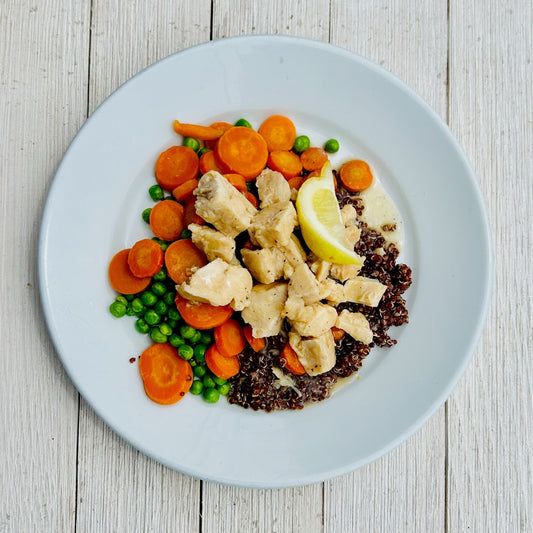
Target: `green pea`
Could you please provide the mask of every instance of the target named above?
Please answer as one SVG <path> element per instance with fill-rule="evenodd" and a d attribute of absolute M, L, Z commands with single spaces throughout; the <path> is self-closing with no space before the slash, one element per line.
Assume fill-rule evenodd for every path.
<path fill-rule="evenodd" d="M 180 239 L 186 239 L 190 238 L 192 234 L 189 230 L 185 229 L 181 232 L 180 237 Z"/>
<path fill-rule="evenodd" d="M 141 299 L 137 297 L 130 303 L 131 307 L 136 314 L 138 313 L 142 313 L 146 311 L 146 308 Z"/>
<path fill-rule="evenodd" d="M 150 328 L 150 327 L 147 323 L 143 318 L 139 318 L 135 323 L 135 327 L 139 333 L 145 334 L 149 332 Z"/>
<path fill-rule="evenodd" d="M 174 329 L 177 327 L 179 322 L 175 320 L 169 319 L 167 319 L 167 323 Z"/>
<path fill-rule="evenodd" d="M 229 383 L 226 383 L 222 385 L 217 387 L 217 389 L 221 395 L 222 395 L 226 396 L 229 392 L 231 387 Z"/>
<path fill-rule="evenodd" d="M 152 279 L 156 281 L 165 281 L 167 277 L 167 273 L 165 268 L 163 266 L 160 271 L 153 276 Z"/>
<path fill-rule="evenodd" d="M 176 308 L 172 308 L 171 306 L 168 311 L 168 315 L 169 319 L 179 321 L 181 318 L 181 316 Z"/>
<path fill-rule="evenodd" d="M 158 281 L 154 283 L 153 283 L 151 287 L 151 291 L 156 295 L 158 296 L 162 296 L 167 290 L 165 283 Z"/>
<path fill-rule="evenodd" d="M 193 373 L 196 377 L 201 378 L 205 375 L 207 371 L 205 366 L 201 365 L 199 365 L 194 368 Z"/>
<path fill-rule="evenodd" d="M 134 310 L 132 309 L 131 305 L 128 305 L 126 308 L 126 315 L 129 316 L 135 316 L 136 314 Z"/>
<path fill-rule="evenodd" d="M 235 122 L 235 126 L 239 126 L 243 127 L 252 128 L 252 125 L 246 119 L 242 118 Z"/>
<path fill-rule="evenodd" d="M 310 140 L 308 136 L 304 135 L 300 136 L 298 136 L 295 140 L 293 147 L 293 150 L 297 153 L 301 153 L 303 152 L 310 147 Z"/>
<path fill-rule="evenodd" d="M 161 320 L 161 316 L 155 311 L 151 309 L 150 309 L 148 310 L 147 310 L 144 316 L 144 320 L 150 325 L 154 325 L 158 324 Z"/>
<path fill-rule="evenodd" d="M 122 317 L 126 314 L 127 310 L 127 306 L 123 303 L 118 301 L 114 301 L 110 306 L 109 309 L 110 313 L 114 316 L 118 318 Z"/>
<path fill-rule="evenodd" d="M 204 388 L 203 392 L 203 396 L 204 400 L 208 403 L 217 403 L 220 397 L 220 395 L 219 391 L 214 388 Z"/>
<path fill-rule="evenodd" d="M 167 342 L 167 336 L 163 334 L 160 330 L 160 328 L 155 327 L 150 330 L 150 336 L 154 342 L 159 343 L 163 343 Z"/>
<path fill-rule="evenodd" d="M 172 335 L 173 331 L 171 327 L 167 323 L 163 323 L 159 326 L 159 330 L 160 330 L 162 334 L 166 335 L 167 337 Z"/>
<path fill-rule="evenodd" d="M 198 151 L 198 156 L 200 157 L 205 153 L 209 152 L 210 150 L 209 148 L 205 147 L 203 148 L 202 149 Z"/>
<path fill-rule="evenodd" d="M 154 305 L 158 301 L 157 296 L 153 293 L 149 291 L 144 291 L 140 296 L 142 303 L 146 306 L 150 307 Z"/>
<path fill-rule="evenodd" d="M 152 208 L 147 208 L 142 211 L 142 219 L 145 221 L 143 222 L 149 223 L 151 211 L 152 211 Z"/>
<path fill-rule="evenodd" d="M 195 368 L 197 364 L 195 360 L 194 359 L 190 359 L 192 360 L 189 360 L 189 362 L 192 368 L 194 369 L 194 366 Z"/>
<path fill-rule="evenodd" d="M 185 325 L 180 328 L 180 334 L 183 338 L 188 339 L 192 339 L 196 332 L 195 328 L 192 327 L 188 325 Z"/>
<path fill-rule="evenodd" d="M 197 344 L 194 348 L 194 354 L 198 361 L 199 360 L 205 360 L 205 353 L 207 348 L 205 345 L 201 344 Z"/>
<path fill-rule="evenodd" d="M 203 381 L 204 387 L 211 388 L 215 388 L 216 385 L 211 374 L 207 374 L 203 377 Z"/>
<path fill-rule="evenodd" d="M 176 334 L 172 333 L 168 339 L 168 341 L 173 347 L 177 348 L 185 344 L 185 340 L 180 337 Z"/>
<path fill-rule="evenodd" d="M 202 336 L 201 337 L 200 342 L 205 345 L 209 345 L 212 341 L 212 338 L 210 334 L 206 332 L 202 332 Z"/>
<path fill-rule="evenodd" d="M 195 380 L 191 386 L 190 391 L 191 394 L 195 395 L 199 395 L 202 393 L 203 389 L 203 385 L 201 381 L 197 380 Z"/>
<path fill-rule="evenodd" d="M 186 360 L 192 359 L 193 355 L 193 348 L 190 346 L 186 344 L 179 346 L 178 351 L 179 356 Z"/>
<path fill-rule="evenodd" d="M 227 384 L 227 380 L 225 379 L 220 378 L 216 376 L 214 376 L 213 379 L 216 385 L 220 386 L 225 384 L 226 382 Z"/>
<path fill-rule="evenodd" d="M 128 301 L 125 297 L 121 295 L 122 296 L 117 296 L 115 299 L 115 301 L 119 302 L 125 305 L 128 305 Z"/>
<path fill-rule="evenodd" d="M 155 312 L 162 316 L 166 316 L 166 315 L 168 311 L 168 307 L 167 305 L 164 301 L 160 300 L 154 305 L 154 308 L 153 308 Z"/>
<path fill-rule="evenodd" d="M 199 342 L 201 338 L 201 332 L 197 330 L 191 339 L 191 343 L 195 344 Z"/>
<path fill-rule="evenodd" d="M 150 196 L 154 201 L 158 201 L 164 198 L 164 193 L 162 189 L 159 185 L 154 185 L 150 187 L 148 191 Z"/>
<path fill-rule="evenodd" d="M 171 307 L 175 306 L 176 291 L 172 290 L 167 290 L 167 291 L 163 296 L 163 300 L 167 305 L 167 306 Z"/>
<path fill-rule="evenodd" d="M 339 149 L 339 142 L 335 139 L 332 138 L 327 141 L 324 145 L 324 149 L 326 152 L 333 153 L 337 152 Z"/>
<path fill-rule="evenodd" d="M 200 145 L 199 141 L 195 138 L 191 137 L 184 137 L 182 143 L 183 146 L 186 146 L 190 148 L 196 152 L 200 149 Z"/>
<path fill-rule="evenodd" d="M 126 300 L 128 301 L 132 301 L 135 297 L 137 295 L 129 294 L 127 295 L 123 295 Z"/>
<path fill-rule="evenodd" d="M 164 253 L 166 251 L 168 247 L 168 243 L 165 241 L 156 237 L 153 237 L 152 240 L 160 245 Z"/>

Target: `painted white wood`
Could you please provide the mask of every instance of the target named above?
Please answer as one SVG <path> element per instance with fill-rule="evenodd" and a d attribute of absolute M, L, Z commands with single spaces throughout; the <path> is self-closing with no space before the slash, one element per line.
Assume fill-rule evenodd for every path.
<path fill-rule="evenodd" d="M 39 2 L 23 1 L 3 1 L 0 6 L 0 120 L 2 135 L 0 143 L 0 295 L 2 317 L 0 323 L 0 531 L 70 531 L 75 521 L 76 455 L 78 396 L 64 371 L 48 336 L 39 302 L 37 276 L 37 241 L 44 200 L 60 158 L 85 117 L 89 4 L 65 0 L 59 10 L 56 1 L 44 0 Z"/>
<path fill-rule="evenodd" d="M 187 531 L 197 531 L 199 527 L 200 493 L 200 482 L 162 466 L 135 450 L 98 419 L 83 400 L 80 412 L 77 532 Z M 209 39 L 210 29 L 210 0 L 197 0 L 193 2 L 130 2 L 126 0 L 107 1 L 93 0 L 92 21 L 89 105 L 91 112 L 118 86 L 146 66 L 171 53 Z"/>
<path fill-rule="evenodd" d="M 450 5 L 450 126 L 464 147 L 476 172 L 488 205 L 494 245 L 494 291 L 486 329 L 472 365 L 449 402 L 449 465 L 448 522 L 450 531 L 524 532 L 533 530 L 533 321 L 532 317 L 533 207 L 533 4 L 528 0 L 508 2 L 488 1 L 462 2 L 453 0 Z"/>
<path fill-rule="evenodd" d="M 443 407 L 419 432 L 398 448 L 376 462 L 349 475 L 325 483 L 324 500 L 324 523 L 326 532 L 344 533 L 350 531 L 438 532 L 444 530 L 445 514 L 445 411 Z M 437 0 L 428 2 L 384 1 L 344 2 L 333 2 L 331 26 L 332 43 L 349 49 L 378 63 L 395 74 L 418 92 L 445 119 L 446 113 L 447 15 L 446 4 Z"/>

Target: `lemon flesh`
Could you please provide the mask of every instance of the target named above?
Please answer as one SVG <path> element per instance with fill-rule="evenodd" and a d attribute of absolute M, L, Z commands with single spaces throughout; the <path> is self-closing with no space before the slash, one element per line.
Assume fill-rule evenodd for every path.
<path fill-rule="evenodd" d="M 332 263 L 362 265 L 361 257 L 349 248 L 345 240 L 345 228 L 342 221 L 339 207 L 336 197 L 333 176 L 330 163 L 328 161 L 322 169 L 321 176 L 307 179 L 300 188 L 296 202 L 296 206 L 302 235 L 307 245 L 319 258 Z"/>

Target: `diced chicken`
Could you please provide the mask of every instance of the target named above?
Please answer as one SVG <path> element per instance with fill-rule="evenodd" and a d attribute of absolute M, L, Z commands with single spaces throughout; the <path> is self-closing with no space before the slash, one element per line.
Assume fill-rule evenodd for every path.
<path fill-rule="evenodd" d="M 320 282 L 320 288 L 319 286 L 320 294 L 320 299 L 327 299 L 330 304 L 336 305 L 345 301 L 344 290 L 344 286 L 330 278 L 328 278 Z"/>
<path fill-rule="evenodd" d="M 286 279 L 289 279 L 292 275 L 295 266 L 301 263 L 305 262 L 307 256 L 303 248 L 295 234 L 291 234 L 289 242 L 284 246 L 278 246 L 278 248 L 281 252 L 285 260 L 284 271 L 284 275 Z"/>
<path fill-rule="evenodd" d="M 356 277 L 360 271 L 362 267 L 360 265 L 348 264 L 332 264 L 330 270 L 329 275 L 334 278 L 342 282 Z"/>
<path fill-rule="evenodd" d="M 289 184 L 282 174 L 267 168 L 256 178 L 256 184 L 258 191 L 259 198 L 261 201 L 260 208 L 264 208 L 275 203 L 285 203 L 290 201 L 291 197 L 291 192 Z"/>
<path fill-rule="evenodd" d="M 252 277 L 246 268 L 235 265 L 231 265 L 220 259 L 215 260 L 200 268 L 191 276 L 187 282 L 177 286 L 178 293 L 185 298 L 200 302 L 207 302 L 217 306 L 229 305 L 236 311 L 242 310 L 249 302 L 253 282 Z"/>
<path fill-rule="evenodd" d="M 387 288 L 387 286 L 374 279 L 362 277 L 359 276 L 346 282 L 344 286 L 344 293 L 346 300 L 357 303 L 374 307 L 378 305 Z"/>
<path fill-rule="evenodd" d="M 335 326 L 343 330 L 351 336 L 357 341 L 367 344 L 371 343 L 373 339 L 373 334 L 367 319 L 362 313 L 354 313 L 344 309 L 338 316 Z"/>
<path fill-rule="evenodd" d="M 272 247 L 276 245 L 286 246 L 289 243 L 292 233 L 297 222 L 297 216 L 296 211 L 291 201 L 284 203 L 275 203 L 261 210 L 253 217 L 249 230 L 250 236 L 253 242 L 258 244 L 263 247 Z"/>
<path fill-rule="evenodd" d="M 191 232 L 191 238 L 193 242 L 199 249 L 203 251 L 209 261 L 213 261 L 218 258 L 230 263 L 236 263 L 235 250 L 235 240 L 224 233 L 208 227 L 196 224 L 190 224 L 188 228 Z"/>
<path fill-rule="evenodd" d="M 287 318 L 290 320 L 297 320 L 301 313 L 305 307 L 305 305 L 302 298 L 294 296 L 288 296 L 285 302 L 283 311 L 282 316 Z"/>
<path fill-rule="evenodd" d="M 326 372 L 332 369 L 336 363 L 335 350 L 335 345 L 331 329 L 319 337 L 315 338 L 302 339 L 301 336 L 294 332 L 289 332 L 289 343 L 296 353 L 300 362 L 308 374 L 312 376 L 318 375 Z"/>
<path fill-rule="evenodd" d="M 320 300 L 319 283 L 306 263 L 299 263 L 294 269 L 292 277 L 290 278 L 288 291 L 290 296 L 295 296 L 303 299 L 305 304 L 310 304 L 318 302 Z"/>
<path fill-rule="evenodd" d="M 333 307 L 320 303 L 316 303 L 311 305 L 303 306 L 296 311 L 296 315 L 292 315 L 295 319 L 289 319 L 291 325 L 294 331 L 303 336 L 318 337 L 328 331 L 334 326 L 337 319 L 337 312 Z"/>
<path fill-rule="evenodd" d="M 319 258 L 314 254 L 310 254 L 310 261 L 309 266 L 313 273 L 314 272 L 318 281 L 320 282 L 326 279 L 329 273 L 330 268 L 332 264 Z"/>
<path fill-rule="evenodd" d="M 283 274 L 284 259 L 277 248 L 264 248 L 255 250 L 242 249 L 241 254 L 243 262 L 255 279 L 261 283 L 265 284 L 269 284 L 281 278 Z"/>
<path fill-rule="evenodd" d="M 345 230 L 345 241 L 352 250 L 355 246 L 355 244 L 359 241 L 361 234 L 361 229 L 357 226 L 353 225 L 351 226 L 347 226 Z"/>
<path fill-rule="evenodd" d="M 197 214 L 216 228 L 230 237 L 234 237 L 249 227 L 252 218 L 258 212 L 255 208 L 229 181 L 216 171 L 210 171 L 202 176 L 194 193 L 197 199 L 195 204 Z"/>
<path fill-rule="evenodd" d="M 287 283 L 276 282 L 268 285 L 260 284 L 255 285 L 251 291 L 249 303 L 247 307 L 243 309 L 241 315 L 244 321 L 251 325 L 253 337 L 260 338 L 276 335 L 281 331 L 282 321 L 282 314 L 287 296 Z"/>
<path fill-rule="evenodd" d="M 350 204 L 345 204 L 340 211 L 343 224 L 347 227 L 355 224 L 357 219 L 357 214 L 354 206 Z"/>

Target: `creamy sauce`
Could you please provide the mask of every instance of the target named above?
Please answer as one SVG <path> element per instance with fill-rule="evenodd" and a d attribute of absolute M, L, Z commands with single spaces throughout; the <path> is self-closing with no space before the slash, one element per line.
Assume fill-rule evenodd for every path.
<path fill-rule="evenodd" d="M 404 241 L 404 232 L 403 223 L 399 213 L 392 200 L 378 180 L 374 179 L 372 185 L 368 188 L 359 194 L 365 208 L 360 218 L 361 221 L 366 223 L 371 228 L 381 233 L 387 242 L 395 245 L 399 252 L 402 250 Z M 392 231 L 387 231 L 382 226 L 391 226 L 396 228 Z"/>

